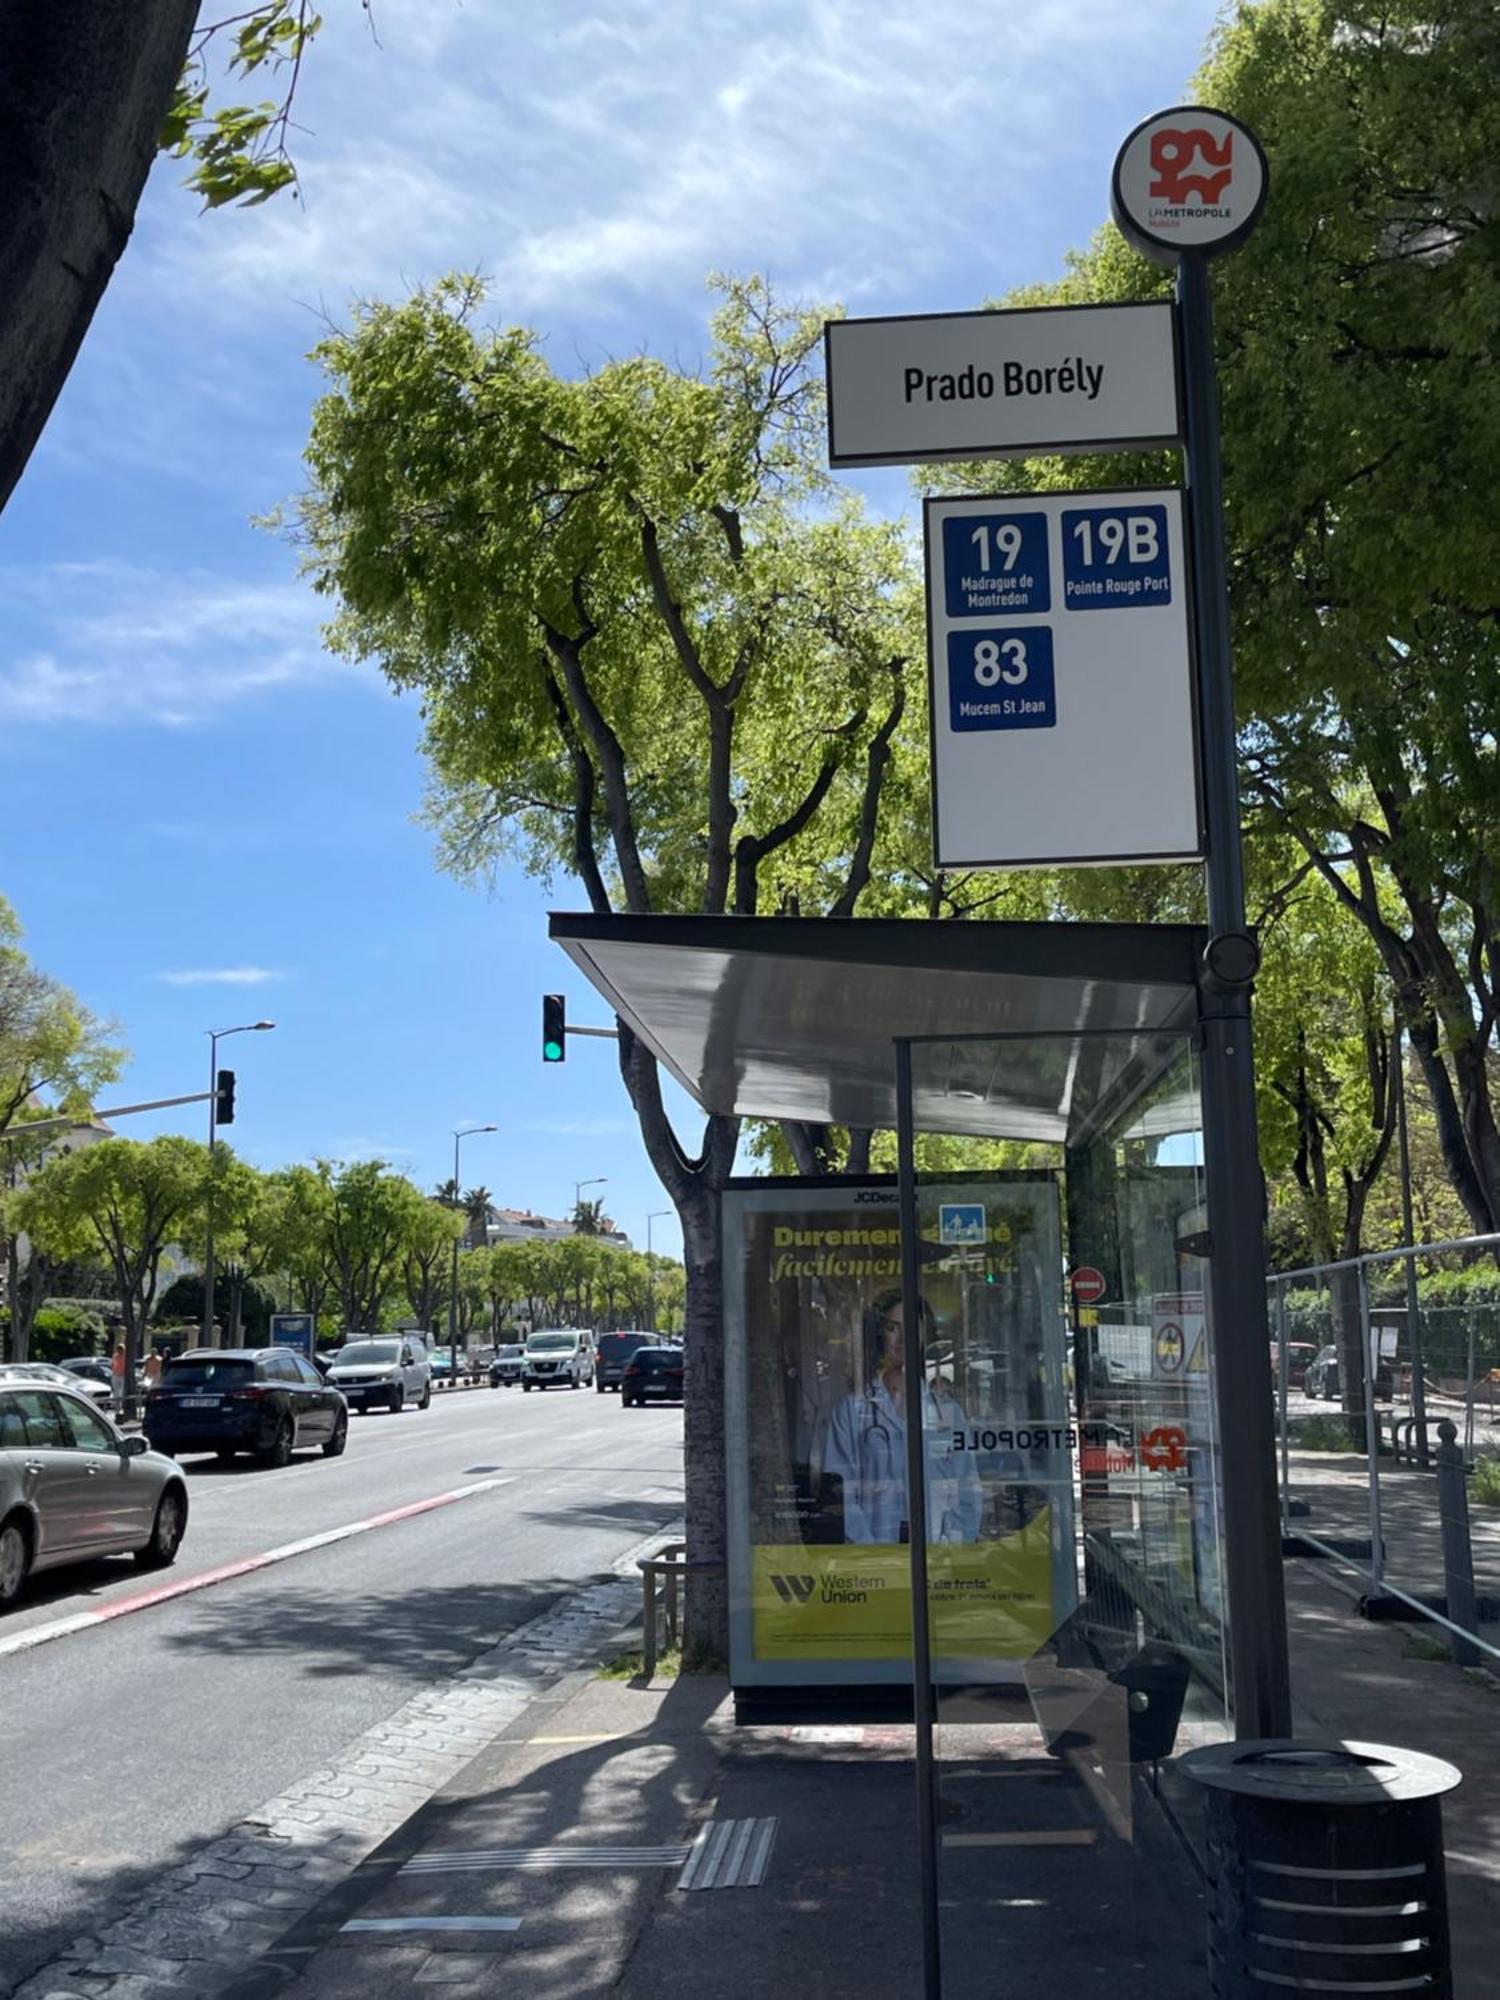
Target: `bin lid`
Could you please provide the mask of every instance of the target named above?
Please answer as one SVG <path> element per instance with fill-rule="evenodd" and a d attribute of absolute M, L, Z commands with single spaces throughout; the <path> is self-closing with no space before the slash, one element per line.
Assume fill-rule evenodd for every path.
<path fill-rule="evenodd" d="M 1177 1760 L 1178 1769 L 1209 1789 L 1252 1798 L 1338 1805 L 1378 1804 L 1414 1800 L 1443 1794 L 1459 1785 L 1463 1774 L 1452 1764 L 1427 1754 L 1386 1745 L 1335 1739 L 1275 1738 L 1222 1743 L 1197 1748 Z"/>

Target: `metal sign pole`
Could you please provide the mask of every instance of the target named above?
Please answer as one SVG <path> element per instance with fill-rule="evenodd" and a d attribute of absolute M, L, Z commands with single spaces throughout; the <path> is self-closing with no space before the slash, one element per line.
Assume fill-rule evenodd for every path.
<path fill-rule="evenodd" d="M 1256 952 L 1245 935 L 1245 907 L 1210 282 L 1205 257 L 1185 254 L 1178 265 L 1179 336 L 1185 395 L 1187 496 L 1196 599 L 1208 914 L 1212 938 L 1203 1000 L 1204 1154 L 1210 1241 L 1209 1263 L 1235 1720 L 1239 1737 L 1279 1737 L 1291 1732 L 1286 1616 L 1281 1574 L 1263 1236 L 1264 1188 L 1258 1153 L 1249 1005 Z"/>

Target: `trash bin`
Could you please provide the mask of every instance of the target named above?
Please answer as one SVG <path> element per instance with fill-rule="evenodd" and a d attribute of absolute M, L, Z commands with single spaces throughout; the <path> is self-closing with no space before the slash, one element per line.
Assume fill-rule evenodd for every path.
<path fill-rule="evenodd" d="M 1207 1746 L 1184 1755 L 1177 1767 L 1204 1789 L 1206 1798 L 1211 1992 L 1215 2000 L 1266 2000 L 1279 1989 L 1332 1995 L 1413 1994 L 1452 2000 L 1440 1800 L 1462 1777 L 1452 1765 L 1421 1753 L 1361 1742 L 1265 1739 Z"/>

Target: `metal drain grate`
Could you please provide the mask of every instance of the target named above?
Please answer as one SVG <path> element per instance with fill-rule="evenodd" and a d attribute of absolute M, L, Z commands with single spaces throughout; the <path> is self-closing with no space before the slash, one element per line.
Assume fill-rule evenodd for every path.
<path fill-rule="evenodd" d="M 779 1821 L 774 1817 L 735 1820 L 709 1820 L 699 1831 L 677 1885 L 679 1890 L 700 1890 L 759 1887 L 763 1881 Z"/>
<path fill-rule="evenodd" d="M 651 1847 L 593 1847 L 571 1846 L 500 1850 L 436 1851 L 416 1855 L 397 1872 L 402 1876 L 509 1870 L 541 1870 L 571 1868 L 620 1869 L 681 1868 L 693 1851 L 684 1843 Z"/>

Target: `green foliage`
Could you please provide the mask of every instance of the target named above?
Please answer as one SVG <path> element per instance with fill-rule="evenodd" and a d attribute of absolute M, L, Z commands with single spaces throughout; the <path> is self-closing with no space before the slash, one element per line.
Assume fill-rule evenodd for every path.
<path fill-rule="evenodd" d="M 454 277 L 400 306 L 370 306 L 317 353 L 333 387 L 318 405 L 307 455 L 313 485 L 299 515 L 316 586 L 341 607 L 330 636 L 340 651 L 377 662 L 396 686 L 421 693 L 434 780 L 431 812 L 446 866 L 480 875 L 509 852 L 544 876 L 560 865 L 581 873 L 597 903 L 607 895 L 637 908 L 827 907 L 844 887 L 858 833 L 871 745 L 896 702 L 919 685 L 920 601 L 902 532 L 829 495 L 817 444 L 822 392 L 812 368 L 822 313 L 781 307 L 758 281 L 725 284 L 709 372 L 700 378 L 639 355 L 573 381 L 553 373 L 529 330 L 478 331 L 479 283 Z"/>
<path fill-rule="evenodd" d="M 1288 1426 L 1290 1441 L 1295 1448 L 1311 1451 L 1331 1453 L 1362 1453 L 1364 1448 L 1360 1439 L 1343 1419 L 1319 1414 L 1290 1420 Z"/>
<path fill-rule="evenodd" d="M 87 1112 L 96 1089 L 119 1075 L 126 1054 L 114 1039 L 114 1029 L 91 1014 L 68 989 L 32 965 L 21 946 L 21 928 L 9 904 L 0 897 L 0 1134 L 32 1115 Z M 28 1112 L 33 1097 L 48 1100 L 41 1114 Z M 7 1146 L 0 1155 L 7 1162 L 16 1149 Z"/>
<path fill-rule="evenodd" d="M 1472 1501 L 1480 1505 L 1500 1507 L 1500 1454 L 1486 1453 L 1476 1458 L 1469 1482 L 1469 1495 Z"/>
<path fill-rule="evenodd" d="M 286 142 L 301 65 L 307 47 L 323 23 L 307 0 L 263 0 L 247 14 L 199 26 L 159 139 L 159 148 L 175 158 L 194 162 L 186 184 L 202 196 L 207 209 L 233 203 L 253 207 L 290 186 L 295 196 L 296 170 Z M 211 105 L 210 62 L 226 39 L 228 49 L 221 59 L 225 78 L 237 81 L 263 73 L 278 79 L 282 94 L 274 100 L 227 105 Z"/>
<path fill-rule="evenodd" d="M 44 1305 L 36 1314 L 32 1325 L 29 1358 L 41 1362 L 55 1362 L 81 1354 L 102 1351 L 105 1333 L 105 1319 L 100 1315 L 73 1305 Z"/>

